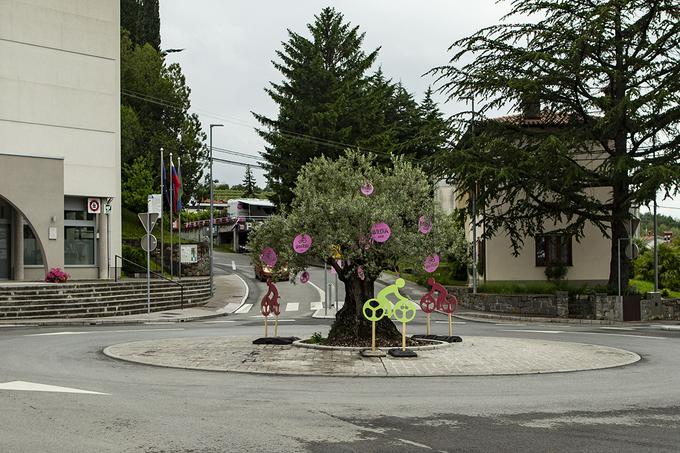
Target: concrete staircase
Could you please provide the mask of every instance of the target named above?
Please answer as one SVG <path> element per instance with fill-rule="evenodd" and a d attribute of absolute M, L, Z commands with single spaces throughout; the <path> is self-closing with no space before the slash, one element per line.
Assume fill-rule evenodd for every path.
<path fill-rule="evenodd" d="M 56 284 L 14 284 L 0 285 L 0 320 L 56 318 L 89 318 L 147 313 L 147 288 L 145 279 L 126 279 L 115 282 L 111 281 L 79 282 Z M 151 281 L 151 311 L 180 309 L 180 287 L 168 281 L 158 279 Z M 182 278 L 184 308 L 202 305 L 210 298 L 210 281 L 208 277 Z"/>

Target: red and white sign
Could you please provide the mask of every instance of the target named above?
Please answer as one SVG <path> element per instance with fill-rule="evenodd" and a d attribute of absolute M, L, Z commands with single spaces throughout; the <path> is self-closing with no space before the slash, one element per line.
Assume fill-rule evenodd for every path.
<path fill-rule="evenodd" d="M 87 203 L 87 207 L 89 215 L 90 214 L 101 214 L 101 202 L 99 198 L 88 198 Z"/>

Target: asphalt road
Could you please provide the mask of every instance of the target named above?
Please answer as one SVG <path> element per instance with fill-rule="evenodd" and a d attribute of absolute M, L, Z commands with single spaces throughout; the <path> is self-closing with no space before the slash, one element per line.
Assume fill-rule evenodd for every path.
<path fill-rule="evenodd" d="M 600 344 L 632 350 L 644 357 L 640 363 L 620 368 L 574 373 L 520 376 L 440 378 L 324 378 L 267 376 L 191 371 L 143 366 L 109 359 L 100 352 L 108 345 L 135 340 L 195 336 L 260 335 L 261 321 L 250 312 L 203 322 L 117 327 L 0 328 L 0 452 L 275 452 L 302 451 L 325 452 L 459 452 L 536 451 L 649 452 L 679 451 L 680 439 L 680 331 L 667 331 L 653 325 L 622 329 L 533 324 L 456 322 L 456 334 L 532 338 Z M 328 329 L 330 322 L 311 318 L 309 310 L 300 309 L 281 326 L 282 333 L 303 336 Z M 253 272 L 244 256 L 221 255 L 217 260 L 221 272 L 237 272 L 249 282 L 253 302 L 263 290 L 263 284 L 249 280 Z M 319 293 L 313 286 L 280 284 L 282 297 L 302 305 L 319 301 Z M 99 394 L 41 392 L 35 383 L 94 392 Z M 433 317 L 434 333 L 446 333 L 445 317 Z M 323 271 L 312 270 L 312 281 L 322 288 Z M 421 313 L 409 331 L 424 330 Z"/>

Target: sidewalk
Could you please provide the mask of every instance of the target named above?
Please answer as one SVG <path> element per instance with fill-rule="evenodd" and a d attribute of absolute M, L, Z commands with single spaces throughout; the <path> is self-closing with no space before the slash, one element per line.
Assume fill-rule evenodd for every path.
<path fill-rule="evenodd" d="M 213 297 L 203 306 L 170 310 L 139 314 L 118 316 L 87 318 L 61 318 L 3 320 L 0 322 L 0 326 L 28 326 L 105 325 L 135 324 L 183 322 L 222 316 L 233 312 L 244 303 L 248 295 L 248 289 L 244 282 L 237 276 L 233 274 L 216 276 L 214 280 L 215 292 Z"/>

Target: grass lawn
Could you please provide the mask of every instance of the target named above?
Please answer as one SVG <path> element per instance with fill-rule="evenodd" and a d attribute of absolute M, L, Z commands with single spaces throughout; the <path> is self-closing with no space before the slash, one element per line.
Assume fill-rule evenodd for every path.
<path fill-rule="evenodd" d="M 411 270 L 411 272 L 403 271 L 400 272 L 400 276 L 406 280 L 416 283 L 422 286 L 427 286 L 427 280 L 430 276 L 434 277 L 437 282 L 443 285 L 452 286 L 467 286 L 467 281 L 456 280 L 452 275 L 453 271 L 448 263 L 441 263 L 435 272 L 431 274 L 424 272 L 418 272 L 414 269 L 411 269 L 406 266 L 399 266 L 404 269 Z M 392 271 L 386 271 L 386 272 L 396 276 L 396 273 Z"/>

